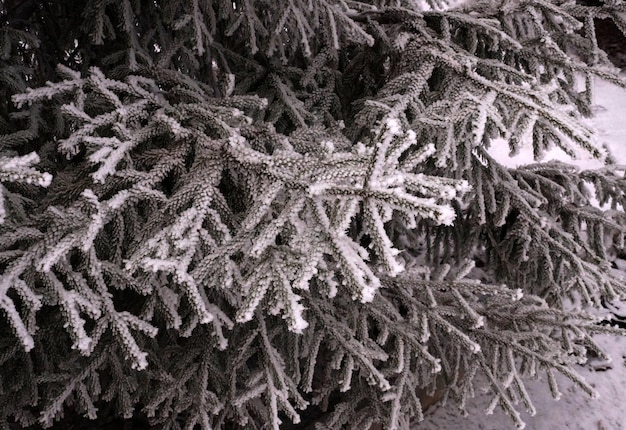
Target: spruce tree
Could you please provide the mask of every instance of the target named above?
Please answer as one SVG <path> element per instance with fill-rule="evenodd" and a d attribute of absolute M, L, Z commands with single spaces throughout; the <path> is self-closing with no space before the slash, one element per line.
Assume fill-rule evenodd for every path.
<path fill-rule="evenodd" d="M 595 38 L 594 19 L 610 20 L 626 33 L 626 2 L 616 0 L 585 4 L 562 0 L 484 0 L 457 7 L 444 0 L 0 0 L 0 310 L 0 424 L 50 427 L 67 415 L 145 417 L 162 429 L 406 429 L 424 419 L 424 409 L 436 401 L 463 408 L 481 380 L 493 395 L 488 412 L 502 406 L 520 428 L 518 409 L 536 410 L 525 389 L 525 378 L 542 377 L 556 399 L 561 395 L 554 375 L 561 372 L 589 396 L 596 393 L 573 369 L 592 352 L 604 356 L 591 337 L 597 332 L 624 333 L 601 322 L 603 304 L 626 297 L 625 281 L 610 265 L 612 252 L 624 249 L 626 177 L 583 119 L 592 115 L 593 80 L 604 79 L 625 87 Z M 573 156 L 583 151 L 603 161 L 603 169 L 582 170 L 562 162 L 541 163 L 543 153 L 554 146 Z M 531 144 L 538 163 L 514 168 L 501 165 L 487 151 L 492 144 L 507 144 L 512 154 Z"/>

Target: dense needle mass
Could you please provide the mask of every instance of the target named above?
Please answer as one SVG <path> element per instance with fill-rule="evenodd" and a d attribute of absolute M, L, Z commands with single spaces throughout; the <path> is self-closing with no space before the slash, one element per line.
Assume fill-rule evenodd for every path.
<path fill-rule="evenodd" d="M 350 1 L 178 0 L 5 0 L 0 2 L 0 308 L 4 323 L 0 331 L 0 421 L 22 425 L 63 423 L 63 415 L 146 417 L 155 425 L 168 429 L 295 428 L 404 429 L 423 418 L 424 408 L 445 398 L 464 409 L 477 374 L 485 376 L 493 396 L 487 412 L 501 406 L 521 428 L 518 408 L 536 409 L 524 386 L 524 377 L 544 375 L 555 398 L 560 394 L 554 375 L 561 372 L 592 397 L 595 390 L 571 369 L 591 352 L 603 356 L 591 337 L 596 332 L 620 333 L 599 323 L 602 305 L 626 296 L 625 282 L 611 266 L 611 256 L 624 248 L 626 178 L 583 119 L 591 114 L 593 78 L 625 85 L 598 44 L 594 21 L 611 20 L 618 29 L 626 30 L 626 3 L 616 0 L 590 6 L 562 0 L 489 0 L 451 9 L 445 0 Z M 584 171 L 562 163 L 540 163 L 543 152 L 555 147 L 573 156 L 584 152 L 604 162 L 604 169 Z M 538 163 L 513 169 L 497 162 L 486 150 L 495 142 L 507 145 L 512 155 L 530 145 Z"/>

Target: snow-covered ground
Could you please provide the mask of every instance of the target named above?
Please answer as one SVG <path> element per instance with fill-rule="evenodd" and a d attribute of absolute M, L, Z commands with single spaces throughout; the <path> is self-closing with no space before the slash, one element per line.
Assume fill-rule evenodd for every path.
<path fill-rule="evenodd" d="M 557 376 L 561 393 L 561 399 L 557 401 L 552 398 L 546 379 L 525 381 L 528 391 L 537 411 L 534 417 L 525 412 L 522 405 L 518 405 L 522 420 L 526 423 L 526 430 L 617 430 L 626 429 L 626 338 L 617 338 L 603 335 L 595 337 L 597 341 L 613 359 L 610 364 L 600 363 L 590 363 L 585 366 L 580 366 L 577 370 L 600 394 L 599 399 L 590 399 L 570 381 L 561 375 Z M 478 392 L 477 397 L 468 402 L 469 416 L 463 417 L 455 407 L 451 405 L 436 408 L 426 414 L 425 421 L 414 428 L 417 430 L 506 430 L 515 428 L 511 419 L 502 409 L 497 408 L 492 415 L 485 415 L 484 411 L 488 405 L 491 394 Z"/>
<path fill-rule="evenodd" d="M 576 369 L 601 394 L 599 399 L 590 399 L 564 377 L 558 378 L 563 395 L 558 402 L 552 398 L 546 380 L 528 381 L 526 386 L 538 412 L 535 417 L 523 412 L 523 405 L 518 405 L 522 418 L 529 430 L 626 430 L 626 337 L 618 338 L 601 335 L 595 339 L 612 358 L 612 363 L 591 362 Z M 605 82 L 597 82 L 595 95 L 596 115 L 592 122 L 598 133 L 599 143 L 607 146 L 619 165 L 626 166 L 626 90 Z M 477 396 L 468 404 L 469 416 L 463 418 L 454 406 L 439 407 L 426 414 L 426 419 L 414 430 L 505 430 L 514 428 L 513 421 L 498 407 L 492 416 L 483 413 L 491 397 L 489 393 L 478 392 Z M 532 148 L 526 148 L 513 158 L 509 158 L 509 150 L 505 142 L 494 142 L 489 153 L 505 165 L 516 166 L 533 162 Z M 573 161 L 560 150 L 556 149 L 547 153 L 542 161 L 561 160 L 589 169 L 600 167 L 601 163 L 581 153 L 579 159 Z"/>
<path fill-rule="evenodd" d="M 605 81 L 595 80 L 594 105 L 595 116 L 592 120 L 583 119 L 584 122 L 597 130 L 597 145 L 602 146 L 606 145 L 616 160 L 617 164 L 626 165 L 626 90 Z M 497 161 L 504 165 L 514 167 L 535 162 L 533 158 L 533 149 L 531 145 L 526 145 L 514 157 L 510 157 L 508 144 L 499 139 L 492 142 L 489 152 Z M 555 147 L 545 153 L 542 159 L 536 161 L 548 162 L 554 160 L 558 160 L 576 165 L 582 169 L 591 169 L 600 168 L 604 165 L 602 161 L 594 158 L 581 148 L 574 147 L 577 156 L 577 160 L 572 160 L 563 150 Z"/>

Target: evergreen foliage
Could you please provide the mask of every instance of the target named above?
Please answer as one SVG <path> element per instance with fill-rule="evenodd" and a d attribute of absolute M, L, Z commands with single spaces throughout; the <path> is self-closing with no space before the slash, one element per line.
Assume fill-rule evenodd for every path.
<path fill-rule="evenodd" d="M 583 119 L 591 115 L 593 79 L 607 79 L 624 86 L 595 39 L 594 18 L 612 20 L 626 34 L 626 2 L 613 0 L 590 6 L 562 0 L 485 0 L 454 9 L 443 0 L 63 0 L 1 0 L 0 5 L 0 310 L 0 425 L 52 425 L 71 409 L 92 419 L 109 404 L 125 419 L 141 411 L 163 429 L 405 429 L 423 418 L 425 400 L 439 390 L 447 401 L 464 408 L 478 378 L 485 381 L 494 398 L 487 412 L 502 406 L 521 428 L 518 408 L 535 409 L 523 385 L 525 377 L 543 377 L 556 399 L 560 394 L 554 375 L 561 372 L 592 397 L 596 393 L 572 368 L 591 352 L 602 355 L 591 335 L 619 330 L 599 323 L 601 304 L 626 297 L 625 282 L 610 265 L 611 253 L 625 247 L 626 166 L 616 166 Z M 530 144 L 539 163 L 511 169 L 500 164 L 486 150 L 500 136 L 513 153 Z M 606 162 L 602 170 L 584 171 L 560 162 L 540 163 L 543 152 L 555 146 L 573 156 L 585 151 Z"/>

